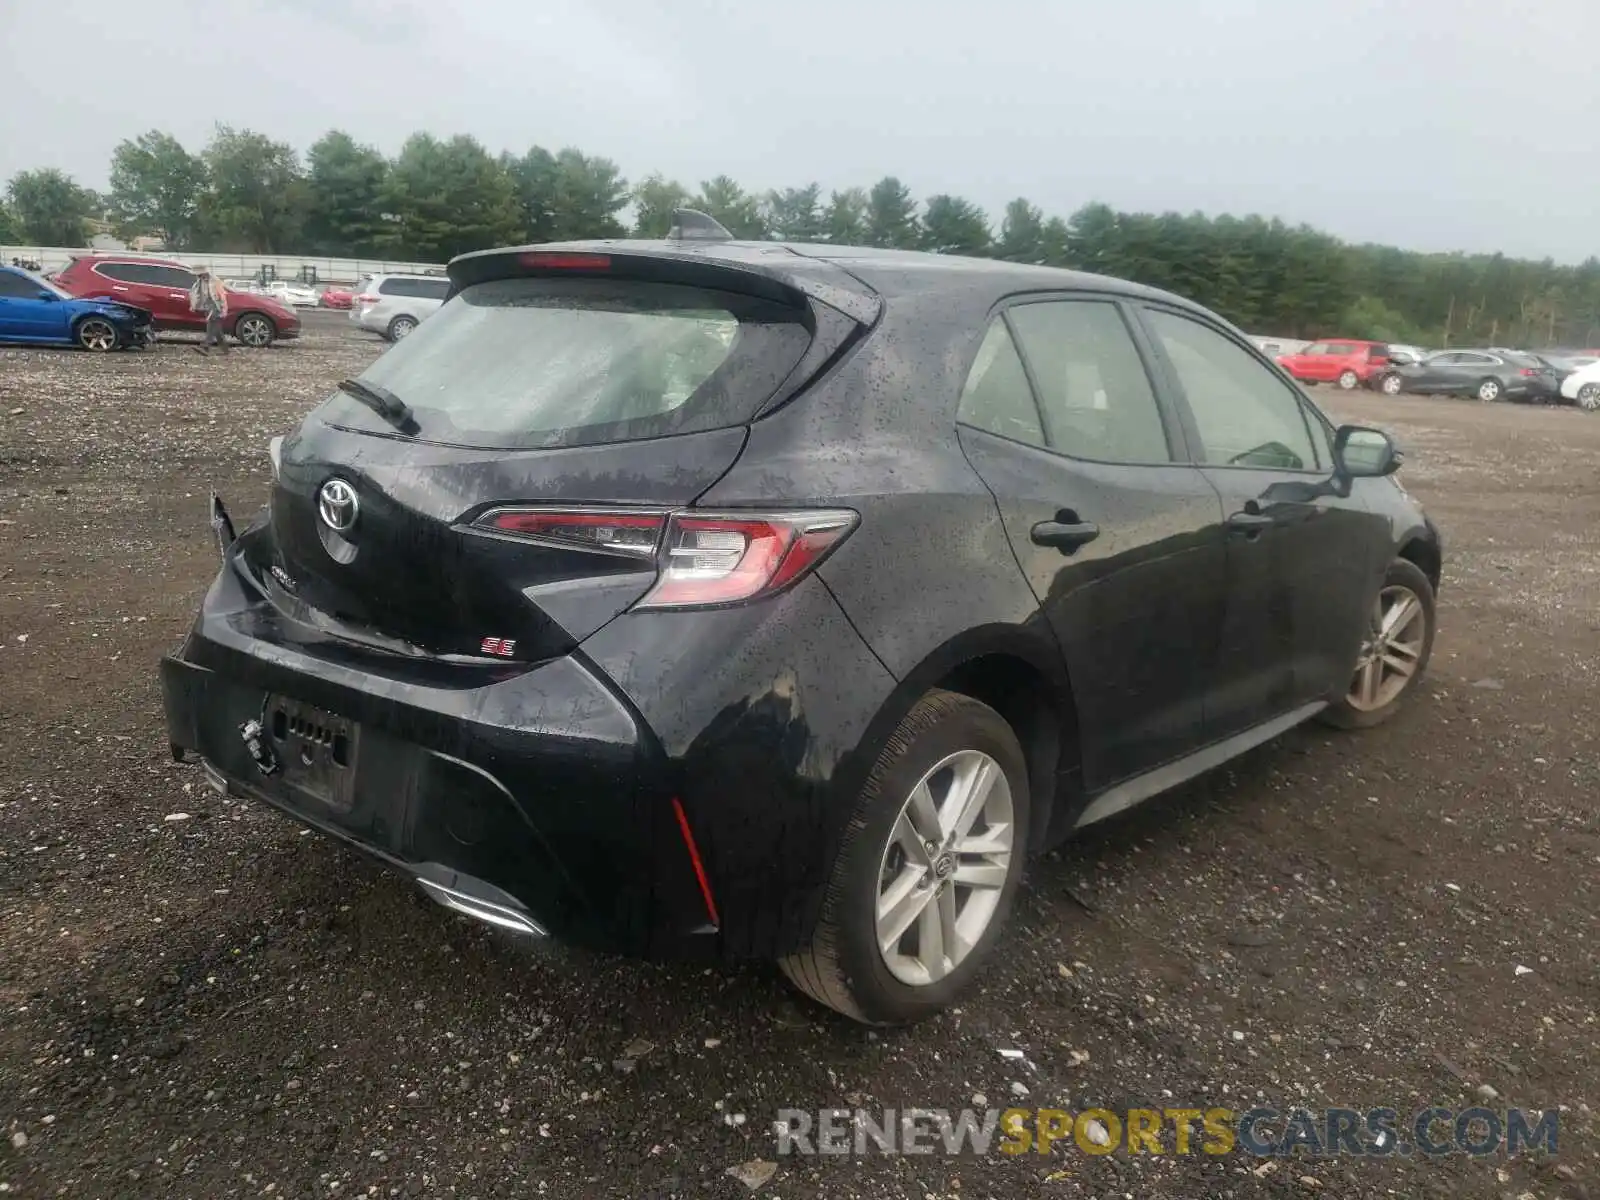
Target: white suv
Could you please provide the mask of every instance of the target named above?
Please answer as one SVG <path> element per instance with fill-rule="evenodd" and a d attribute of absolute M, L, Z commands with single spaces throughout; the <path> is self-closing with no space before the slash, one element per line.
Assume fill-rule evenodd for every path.
<path fill-rule="evenodd" d="M 362 281 L 350 312 L 350 319 L 365 329 L 378 333 L 392 341 L 398 341 L 413 331 L 420 322 L 440 307 L 449 291 L 450 281 L 442 275 L 378 274 Z"/>

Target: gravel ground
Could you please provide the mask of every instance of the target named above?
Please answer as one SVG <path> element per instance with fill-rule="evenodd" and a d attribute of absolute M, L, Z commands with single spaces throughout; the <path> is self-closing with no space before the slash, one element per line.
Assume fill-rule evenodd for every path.
<path fill-rule="evenodd" d="M 1485 1084 L 1511 1105 L 1562 1110 L 1558 1159 L 1285 1161 L 1152 1155 L 783 1159 L 758 1194 L 781 1197 L 1599 1196 L 1600 756 L 1593 717 L 1600 658 L 1600 420 L 1572 411 L 1319 392 L 1339 416 L 1388 424 L 1412 451 L 1402 478 L 1439 520 L 1448 542 L 1439 637 L 1427 692 L 1389 726 L 1360 735 L 1306 727 L 1086 837 L 1036 866 L 987 982 L 963 1007 L 908 1033 L 868 1033 L 794 998 L 772 970 L 658 967 L 509 943 L 441 911 L 341 849 L 260 808 L 220 798 L 166 752 L 154 662 L 178 642 L 216 565 L 203 505 L 213 484 L 245 515 L 265 497 L 265 443 L 380 348 L 338 318 L 313 318 L 300 344 L 206 360 L 176 341 L 124 356 L 0 349 L 0 1071 L 0 1191 L 22 1196 L 749 1196 L 727 1168 L 776 1155 L 770 1125 L 779 1107 L 968 1105 L 974 1096 L 1065 1107 L 1468 1106 Z"/>

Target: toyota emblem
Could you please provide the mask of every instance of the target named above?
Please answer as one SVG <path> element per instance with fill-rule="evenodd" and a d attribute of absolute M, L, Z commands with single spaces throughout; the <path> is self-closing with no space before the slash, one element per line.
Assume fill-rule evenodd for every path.
<path fill-rule="evenodd" d="M 335 478 L 324 482 L 318 494 L 318 512 L 321 520 L 327 527 L 337 533 L 345 534 L 355 526 L 359 511 L 359 501 L 353 486 L 343 479 Z"/>

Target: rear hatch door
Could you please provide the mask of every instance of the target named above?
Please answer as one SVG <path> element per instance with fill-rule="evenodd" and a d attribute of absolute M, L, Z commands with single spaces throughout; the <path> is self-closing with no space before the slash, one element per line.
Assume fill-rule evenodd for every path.
<path fill-rule="evenodd" d="M 733 464 L 745 443 L 745 424 L 764 406 L 802 383 L 859 324 L 785 286 L 744 271 L 691 271 L 692 283 L 670 268 L 631 272 L 611 257 L 569 255 L 577 267 L 530 269 L 527 255 L 496 272 L 482 263 L 435 316 L 373 363 L 351 391 L 335 391 L 282 446 L 267 526 L 246 546 L 245 557 L 269 595 L 290 615 L 348 639 L 418 653 L 538 660 L 566 652 L 643 595 L 655 580 L 658 543 L 669 511 L 691 504 Z"/>

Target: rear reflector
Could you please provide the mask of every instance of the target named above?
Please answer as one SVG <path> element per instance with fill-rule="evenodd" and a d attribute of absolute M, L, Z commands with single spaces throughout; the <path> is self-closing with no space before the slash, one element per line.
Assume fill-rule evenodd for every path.
<path fill-rule="evenodd" d="M 355 302 L 366 305 L 376 304 L 380 300 L 380 296 L 369 294 L 361 294 L 354 298 Z"/>
<path fill-rule="evenodd" d="M 525 267 L 554 270 L 608 270 L 611 265 L 611 257 L 601 254 L 576 252 L 532 251 L 518 255 L 519 262 Z"/>
<path fill-rule="evenodd" d="M 709 919 L 712 926 L 720 926 L 720 920 L 707 873 L 705 869 L 680 799 L 673 796 L 672 804 L 682 838 L 685 844 Z"/>
<path fill-rule="evenodd" d="M 858 515 L 850 510 L 822 510 L 749 515 L 682 512 L 673 515 L 668 526 L 660 575 L 654 587 L 635 607 L 642 610 L 726 605 L 747 601 L 778 592 L 817 566 L 857 525 Z"/>

